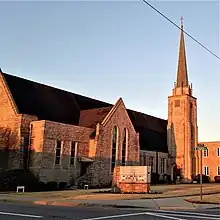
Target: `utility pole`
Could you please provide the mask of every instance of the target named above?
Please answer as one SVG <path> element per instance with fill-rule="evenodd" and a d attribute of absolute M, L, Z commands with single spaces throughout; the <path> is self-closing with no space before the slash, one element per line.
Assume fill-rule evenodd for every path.
<path fill-rule="evenodd" d="M 200 149 L 200 199 L 202 202 L 202 193 L 203 195 L 202 190 L 202 183 L 203 185 L 202 180 L 202 149 Z"/>
<path fill-rule="evenodd" d="M 198 146 L 193 148 L 195 150 L 200 150 L 200 200 L 204 199 L 203 198 L 203 188 L 202 173 L 202 157 L 203 151 L 207 150 L 207 147 L 204 146 L 204 144 L 198 144 Z"/>

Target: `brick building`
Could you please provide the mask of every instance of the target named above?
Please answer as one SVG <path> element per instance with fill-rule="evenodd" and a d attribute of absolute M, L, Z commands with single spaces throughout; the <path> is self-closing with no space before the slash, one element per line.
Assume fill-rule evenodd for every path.
<path fill-rule="evenodd" d="M 0 137 L 1 154 L 0 167 L 5 169 L 29 167 L 43 181 L 72 182 L 88 181 L 92 185 L 108 185 L 112 180 L 112 173 L 115 165 L 151 165 L 153 173 L 164 174 L 169 174 L 174 181 L 180 173 L 185 181 L 191 181 L 191 176 L 199 173 L 199 153 L 191 149 L 198 144 L 198 137 L 196 99 L 192 94 L 192 88 L 189 84 L 188 79 L 183 31 L 181 31 L 177 80 L 172 95 L 168 99 L 168 121 L 126 108 L 121 97 L 114 105 L 58 89 L 11 75 L 0 71 Z M 204 143 L 208 148 L 203 159 L 204 173 L 213 177 L 220 174 L 220 142 Z"/>

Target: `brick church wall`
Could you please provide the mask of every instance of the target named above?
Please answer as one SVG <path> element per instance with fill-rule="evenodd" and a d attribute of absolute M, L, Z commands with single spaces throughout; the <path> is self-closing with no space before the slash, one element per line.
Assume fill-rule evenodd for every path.
<path fill-rule="evenodd" d="M 10 93 L 5 82 L 4 81 L 3 77 L 0 72 L 0 75 L 0 115 L 0 127 L 8 127 L 12 129 L 17 128 L 20 126 L 21 121 L 21 117 L 17 114 L 17 110 L 15 105 L 14 104 Z"/>
<path fill-rule="evenodd" d="M 79 175 L 80 167 L 80 162 L 76 162 L 76 166 L 70 166 L 70 156 L 71 142 L 78 142 L 77 158 L 83 157 L 89 157 L 89 146 L 90 136 L 89 136 L 94 129 L 70 125 L 48 121 L 39 121 L 37 122 L 32 122 L 33 128 L 32 135 L 33 139 L 32 154 L 31 165 L 31 169 L 39 176 L 41 181 L 45 182 L 52 181 L 63 182 L 67 182 Z M 61 160 L 60 165 L 55 165 L 55 161 L 56 141 L 60 140 L 62 144 L 61 156 Z"/>
<path fill-rule="evenodd" d="M 112 181 L 113 175 L 111 171 L 111 164 L 112 142 L 112 134 L 115 124 L 118 128 L 119 135 L 118 138 L 118 148 L 117 152 L 118 158 L 116 166 L 121 163 L 122 153 L 122 137 L 123 129 L 126 128 L 128 133 L 127 157 L 126 165 L 139 165 L 139 156 L 140 152 L 139 141 L 139 136 L 135 131 L 122 101 L 121 102 L 115 110 L 115 111 L 105 125 L 100 124 L 99 135 L 95 138 L 97 139 L 96 154 L 95 162 L 92 165 L 93 181 L 93 185 L 108 185 Z"/>
<path fill-rule="evenodd" d="M 17 113 L 17 109 L 14 103 L 11 95 L 8 89 L 7 85 L 4 81 L 4 79 L 1 73 L 0 74 L 0 125 L 0 129 L 9 129 L 14 138 L 16 138 L 16 144 L 12 146 L 7 146 L 9 147 L 8 151 L 5 151 L 5 143 L 3 143 L 5 139 L 5 137 L 1 137 L 2 141 L 0 145 L 2 153 L 1 154 L 3 160 L 0 160 L 4 163 L 2 165 L 1 163 L 1 168 L 9 169 L 16 168 L 21 168 L 23 164 L 22 161 L 22 153 L 20 152 L 21 138 L 21 134 L 20 129 L 21 127 L 22 115 Z M 2 152 L 8 152 L 7 155 L 6 155 Z M 0 135 L 3 136 L 3 133 Z"/>
<path fill-rule="evenodd" d="M 57 181 L 67 181 L 72 176 L 76 177 L 80 171 L 80 163 L 76 163 L 76 167 L 69 167 L 70 145 L 72 141 L 78 141 L 78 157 L 82 156 L 89 157 L 96 161 L 90 166 L 89 171 L 93 176 L 93 184 L 100 183 L 105 184 L 112 180 L 111 165 L 111 152 L 112 130 L 114 125 L 117 125 L 119 130 L 119 139 L 118 148 L 119 164 L 121 159 L 122 135 L 123 129 L 126 128 L 128 132 L 128 145 L 127 164 L 135 164 L 139 163 L 139 139 L 128 116 L 123 101 L 118 107 L 108 122 L 105 126 L 100 125 L 100 132 L 95 139 L 91 139 L 90 135 L 95 129 L 69 125 L 47 121 L 38 121 L 38 117 L 24 114 L 18 114 L 16 106 L 5 83 L 2 75 L 0 75 L 0 93 L 1 97 L 0 104 L 0 127 L 8 127 L 13 130 L 15 130 L 18 137 L 18 142 L 16 150 L 19 156 L 18 156 L 12 161 L 8 161 L 9 168 L 23 168 L 24 152 L 21 151 L 22 148 L 28 148 L 29 144 L 29 137 L 30 125 L 32 125 L 32 136 L 33 145 L 31 151 L 27 159 L 31 169 L 38 175 L 39 175 L 41 180 L 45 182 L 54 180 Z M 61 139 L 63 148 L 62 162 L 60 166 L 55 166 L 54 164 L 55 144 L 57 139 Z"/>

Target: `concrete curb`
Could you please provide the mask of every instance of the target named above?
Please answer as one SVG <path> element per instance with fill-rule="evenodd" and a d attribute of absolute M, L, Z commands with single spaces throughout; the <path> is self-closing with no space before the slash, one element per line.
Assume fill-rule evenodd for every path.
<path fill-rule="evenodd" d="M 167 196 L 161 197 L 163 196 L 159 197 L 161 196 L 156 197 L 152 198 L 154 197 L 150 198 L 139 198 L 144 200 L 151 199 L 162 199 L 177 198 L 175 197 L 181 198 L 193 196 L 199 196 L 200 194 L 201 193 L 196 193 L 194 194 L 189 194 L 179 195 Z M 203 195 L 207 195 L 220 194 L 220 191 L 216 191 L 218 192 L 203 193 Z"/>
<path fill-rule="evenodd" d="M 175 207 L 172 206 L 168 207 L 160 207 L 160 210 L 194 210 L 198 208 L 195 207 L 190 207 L 192 208 L 188 207 Z"/>
<path fill-rule="evenodd" d="M 52 201 L 34 201 L 33 204 L 38 205 L 45 205 L 58 206 L 71 207 L 75 207 L 80 206 L 81 203 L 66 202 Z"/>
<path fill-rule="evenodd" d="M 46 206 L 50 205 L 51 206 L 57 206 L 74 207 L 82 205 L 80 204 L 82 203 L 67 202 L 51 201 L 45 201 L 41 200 L 35 201 L 21 200 L 5 199 L 0 199 L 0 202 L 7 203 L 17 203 L 30 204 Z"/>
<path fill-rule="evenodd" d="M 115 208 L 140 209 L 150 209 L 147 207 L 138 206 L 126 205 L 106 204 L 80 203 L 68 202 L 50 201 L 46 201 L 40 200 L 36 201 L 18 200 L 2 199 L 0 202 L 11 203 L 16 203 L 31 204 L 45 206 L 50 206 L 69 207 L 96 207 Z M 162 207 L 157 206 L 156 210 L 163 209 L 173 209 L 175 208 L 175 210 L 182 209 L 182 207 Z M 186 207 L 185 208 L 186 210 Z"/>
<path fill-rule="evenodd" d="M 50 206 L 69 207 L 101 207 L 121 208 L 140 209 L 150 209 L 148 207 L 138 206 L 126 205 L 108 204 L 104 204 L 86 203 L 69 202 L 59 201 L 45 201 L 41 200 L 35 201 L 19 200 L 1 199 L 0 198 L 0 202 L 9 203 L 18 203 L 29 204 L 45 206 Z M 156 209 L 155 207 L 155 210 L 193 210 L 198 209 L 195 207 L 182 207 L 176 206 L 178 207 L 168 206 L 161 206 L 161 208 L 158 204 Z M 212 203 L 208 203 L 202 202 L 204 203 L 197 203 L 200 204 L 220 205 L 219 204 Z M 197 202 L 196 201 L 190 200 L 189 202 L 186 198 L 185 201 L 192 203 L 192 204 Z"/>
<path fill-rule="evenodd" d="M 215 202 L 210 202 L 206 201 L 208 202 L 196 200 L 190 199 L 183 199 L 187 202 L 198 204 L 202 204 L 215 205 L 220 205 L 220 201 L 219 203 Z"/>
<path fill-rule="evenodd" d="M 64 203 L 48 203 L 47 205 L 61 206 L 70 207 L 97 207 L 110 208 L 133 209 L 149 209 L 148 207 L 136 206 L 128 205 L 104 204 L 100 204 L 82 203 L 75 203 L 77 204 L 69 203 L 70 204 Z M 163 207 L 156 206 L 158 207 L 154 209 L 157 210 L 194 210 L 197 208 L 195 207 L 190 208 L 188 207 L 175 207 L 171 206 Z"/>

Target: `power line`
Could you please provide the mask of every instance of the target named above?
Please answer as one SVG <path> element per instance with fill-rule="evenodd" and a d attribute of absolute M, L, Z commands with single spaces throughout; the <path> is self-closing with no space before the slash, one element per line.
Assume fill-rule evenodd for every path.
<path fill-rule="evenodd" d="M 181 30 L 188 36 L 201 46 L 206 50 L 209 52 L 218 59 L 220 60 L 220 57 L 214 53 L 212 51 L 202 44 L 197 40 L 185 31 L 183 30 L 176 24 L 170 19 L 157 9 L 148 2 L 145 0 L 142 1 L 145 3 L 153 9 L 163 17 L 179 29 Z"/>

